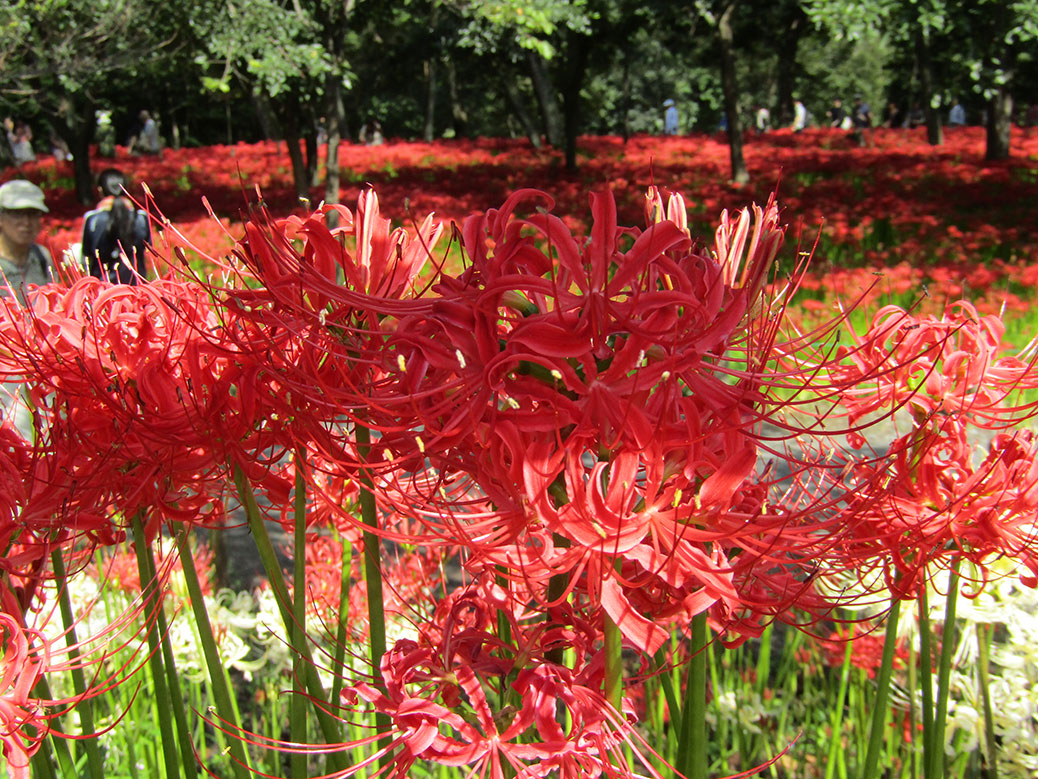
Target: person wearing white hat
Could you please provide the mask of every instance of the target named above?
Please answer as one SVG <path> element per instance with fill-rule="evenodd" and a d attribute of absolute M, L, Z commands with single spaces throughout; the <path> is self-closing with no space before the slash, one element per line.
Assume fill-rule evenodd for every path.
<path fill-rule="evenodd" d="M 49 211 L 45 204 L 44 195 L 41 189 L 27 180 L 12 180 L 0 186 L 0 297 L 9 297 L 13 294 L 23 306 L 26 302 L 26 293 L 30 287 L 45 284 L 51 281 L 51 259 L 48 251 L 35 242 L 40 230 L 40 221 L 43 214 Z M 19 381 L 4 381 L 0 390 L 0 416 L 29 441 L 35 436 L 32 412 Z"/>
<path fill-rule="evenodd" d="M 51 281 L 51 258 L 49 252 L 35 241 L 40 231 L 40 221 L 43 214 L 48 212 L 41 189 L 27 180 L 12 180 L 0 186 L 0 277 L 0 296 L 8 297 L 13 293 L 22 304 L 26 303 L 25 294 L 27 285 L 42 285 Z"/>

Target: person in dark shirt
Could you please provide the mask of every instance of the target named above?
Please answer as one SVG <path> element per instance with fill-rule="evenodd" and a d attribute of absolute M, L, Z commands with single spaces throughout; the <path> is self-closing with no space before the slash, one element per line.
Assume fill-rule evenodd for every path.
<path fill-rule="evenodd" d="M 98 188 L 102 197 L 96 208 L 85 215 L 82 242 L 82 256 L 87 272 L 92 276 L 114 283 L 135 284 L 147 275 L 146 248 L 151 243 L 150 226 L 147 214 L 136 208 L 126 193 L 127 179 L 118 169 L 110 168 L 99 173 Z"/>

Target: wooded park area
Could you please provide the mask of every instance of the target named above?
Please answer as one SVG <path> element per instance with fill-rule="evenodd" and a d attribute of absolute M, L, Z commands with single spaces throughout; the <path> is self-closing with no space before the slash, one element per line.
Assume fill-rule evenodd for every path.
<path fill-rule="evenodd" d="M 0 9 L 0 112 L 30 124 L 39 144 L 50 137 L 63 140 L 75 160 L 76 190 L 83 203 L 91 200 L 90 154 L 100 115 L 111 119 L 109 142 L 126 143 L 142 109 L 157 117 L 166 144 L 175 147 L 277 138 L 288 141 L 298 193 L 324 175 L 329 203 L 338 199 L 338 170 L 317 171 L 317 143 L 326 143 L 333 161 L 337 144 L 361 139 L 365 127 L 387 137 L 524 136 L 565 150 L 568 166 L 576 164 L 576 140 L 579 134 L 622 135 L 663 132 L 664 101 L 674 100 L 680 132 L 725 130 L 730 138 L 733 181 L 747 178 L 741 147 L 742 136 L 766 108 L 770 127 L 791 126 L 798 97 L 816 124 L 829 125 L 828 111 L 838 97 L 848 111 L 855 95 L 871 106 L 872 123 L 926 122 L 931 142 L 938 144 L 951 107 L 962 105 L 967 123 L 988 125 L 987 156 L 995 160 L 1009 155 L 1009 123 L 1033 121 L 1038 95 L 1038 0 L 955 2 L 948 0 L 777 0 L 759 3 L 748 0 L 569 0 L 419 0 L 387 3 L 356 0 L 194 0 L 165 4 L 131 0 L 14 0 Z"/>

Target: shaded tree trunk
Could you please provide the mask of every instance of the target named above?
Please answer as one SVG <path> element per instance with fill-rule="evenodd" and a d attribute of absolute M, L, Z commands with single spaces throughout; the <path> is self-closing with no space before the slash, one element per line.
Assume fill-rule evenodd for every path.
<path fill-rule="evenodd" d="M 631 133 L 630 123 L 631 93 L 630 49 L 625 45 L 622 52 L 623 63 L 622 66 L 622 81 L 620 105 L 621 109 L 621 133 L 623 141 L 626 145 Z"/>
<path fill-rule="evenodd" d="M 297 102 L 293 100 L 284 107 L 282 127 L 291 163 L 294 191 L 299 199 L 309 199 L 309 178 L 306 165 L 300 145 L 301 137 L 301 132 L 299 124 L 299 108 Z"/>
<path fill-rule="evenodd" d="M 435 137 L 436 82 L 437 63 L 435 57 L 430 57 L 423 62 L 423 73 L 425 81 L 425 116 L 423 126 L 423 139 L 427 142 L 431 142 Z"/>
<path fill-rule="evenodd" d="M 265 95 L 259 94 L 253 94 L 252 99 L 253 106 L 259 125 L 264 140 L 277 140 L 281 139 L 282 135 L 281 127 L 270 100 Z"/>
<path fill-rule="evenodd" d="M 59 101 L 56 112 L 52 115 L 54 130 L 66 142 L 73 157 L 73 168 L 77 202 L 83 205 L 93 204 L 96 199 L 95 187 L 90 164 L 90 146 L 96 124 L 95 107 L 92 101 L 81 98 L 77 99 L 63 99 Z"/>
<path fill-rule="evenodd" d="M 988 113 L 986 131 L 986 140 L 985 159 L 992 161 L 1008 159 L 1010 155 L 1010 143 L 1013 100 L 1008 83 L 999 86 L 988 104 Z"/>
<path fill-rule="evenodd" d="M 1020 44 L 1011 44 L 1007 41 L 1013 18 L 1007 3 L 994 4 L 991 12 L 985 15 L 986 29 L 979 32 L 991 43 L 985 58 L 985 70 L 994 76 L 994 92 L 987 106 L 986 140 L 985 159 L 993 161 L 1008 159 L 1010 155 L 1011 127 L 1013 104 L 1011 88 Z"/>
<path fill-rule="evenodd" d="M 324 199 L 327 204 L 338 204 L 340 199 L 340 179 L 339 148 L 342 136 L 342 129 L 345 123 L 345 107 L 342 92 L 341 78 L 334 72 L 328 75 L 326 93 L 327 101 L 325 114 L 327 122 L 327 146 L 325 192 Z M 329 227 L 337 226 L 335 213 L 329 213 Z"/>
<path fill-rule="evenodd" d="M 580 129 L 581 103 L 580 94 L 586 73 L 588 56 L 591 40 L 589 36 L 572 32 L 568 34 L 569 41 L 566 65 L 566 77 L 563 86 L 563 98 L 565 145 L 565 160 L 566 168 L 571 171 L 576 169 L 577 140 Z"/>
<path fill-rule="evenodd" d="M 307 173 L 308 183 L 310 187 L 319 185 L 318 154 L 318 141 L 315 127 L 307 127 L 304 137 L 305 157 L 305 161 Z"/>
<path fill-rule="evenodd" d="M 537 102 L 540 109 L 545 135 L 549 144 L 558 148 L 564 144 L 564 130 L 562 117 L 555 89 L 547 69 L 547 64 L 541 55 L 532 50 L 527 50 L 527 57 L 532 81 Z"/>
<path fill-rule="evenodd" d="M 923 97 L 928 141 L 931 145 L 940 145 L 944 142 L 940 112 L 934 107 L 934 94 L 933 75 L 930 52 L 930 43 L 928 34 L 922 25 L 917 25 L 916 34 L 916 55 Z"/>
<path fill-rule="evenodd" d="M 452 121 L 452 128 L 456 137 L 468 137 L 468 115 L 460 99 L 455 65 L 452 57 L 448 55 L 446 61 L 448 88 Z"/>
<path fill-rule="evenodd" d="M 728 121 L 728 137 L 730 150 L 731 176 L 732 181 L 738 184 L 748 183 L 749 177 L 743 153 L 743 128 L 738 105 L 739 93 L 736 72 L 732 18 L 736 2 L 727 2 L 717 20 L 717 30 L 720 47 L 720 60 L 724 103 Z"/>
<path fill-rule="evenodd" d="M 542 144 L 541 134 L 525 105 L 512 73 L 507 72 L 502 75 L 501 82 L 504 94 L 513 114 L 519 122 L 534 148 L 541 148 Z"/>
<path fill-rule="evenodd" d="M 807 18 L 801 6 L 797 4 L 790 7 L 786 23 L 778 39 L 776 79 L 777 103 L 775 115 L 778 126 L 791 126 L 794 116 L 794 85 L 797 66 L 797 54 L 800 40 L 807 26 Z"/>

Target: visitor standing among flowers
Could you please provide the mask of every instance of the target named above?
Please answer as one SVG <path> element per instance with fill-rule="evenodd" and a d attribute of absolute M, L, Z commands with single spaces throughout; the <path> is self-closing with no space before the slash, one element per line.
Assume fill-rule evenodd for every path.
<path fill-rule="evenodd" d="M 39 285 L 48 283 L 51 279 L 51 259 L 48 250 L 35 242 L 40 230 L 42 215 L 48 212 L 42 190 L 34 184 L 26 180 L 12 180 L 0 186 L 0 274 L 3 278 L 0 287 L 0 296 L 9 297 L 12 293 L 24 305 L 26 284 Z"/>
<path fill-rule="evenodd" d="M 136 208 L 132 200 L 126 195 L 127 179 L 122 172 L 113 167 L 99 173 L 98 186 L 102 199 L 93 210 L 85 214 L 82 241 L 82 254 L 85 267 L 90 275 L 112 283 L 135 284 L 147 274 L 145 247 L 151 243 L 150 227 L 147 213 Z"/>
<path fill-rule="evenodd" d="M 46 284 L 51 281 L 51 260 L 49 252 L 35 241 L 40 231 L 42 215 L 50 210 L 45 206 L 44 193 L 37 186 L 27 180 L 12 180 L 0 186 L 0 297 L 7 298 L 14 296 L 22 306 L 26 303 L 26 292 L 30 285 L 35 286 Z M 21 382 L 17 380 L 4 381 L 0 390 L 0 413 L 3 421 L 10 421 L 25 438 L 32 439 L 32 418 L 28 407 L 21 397 Z"/>

